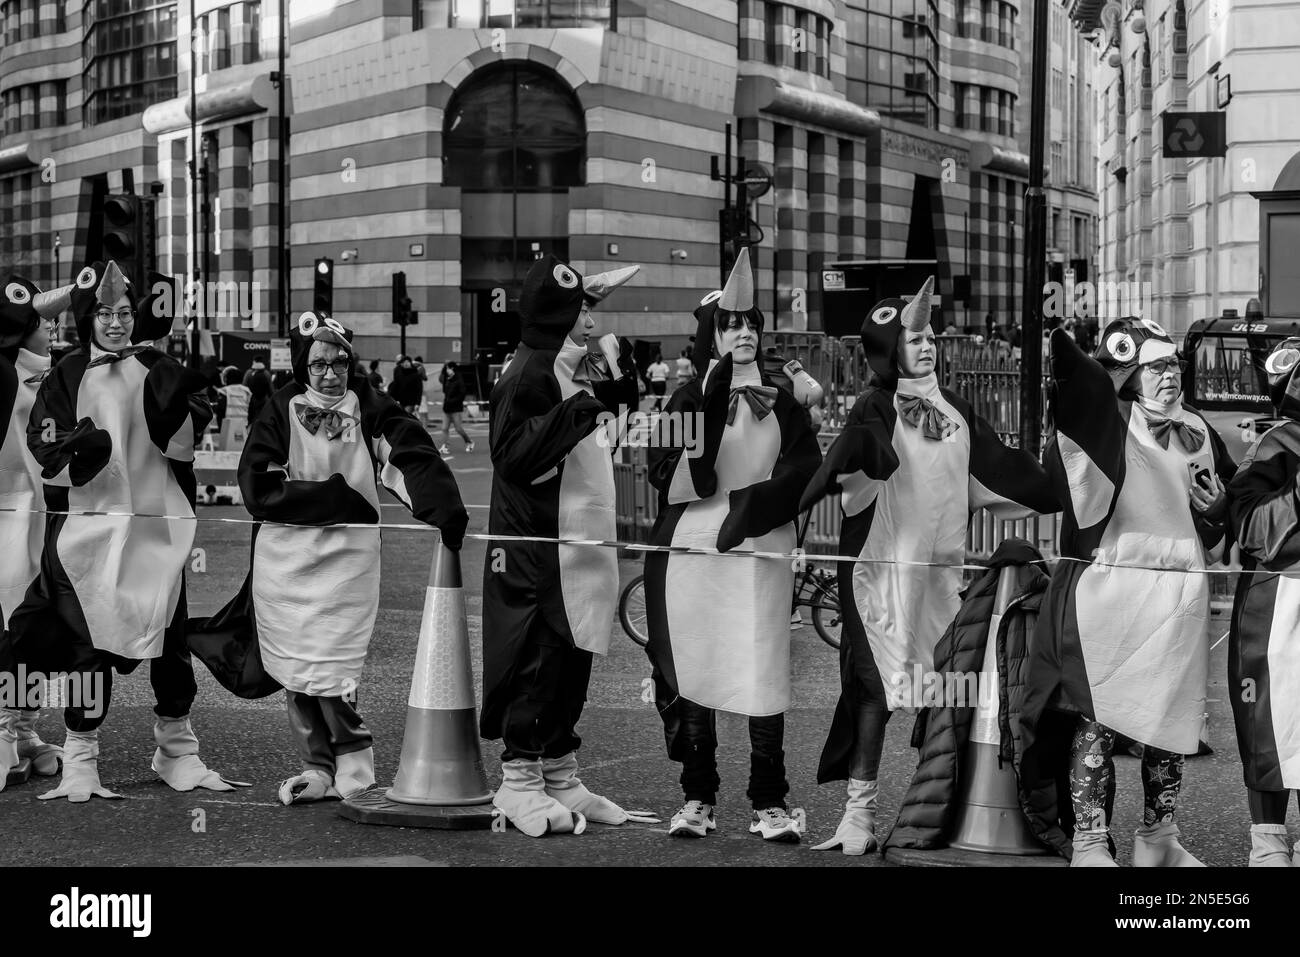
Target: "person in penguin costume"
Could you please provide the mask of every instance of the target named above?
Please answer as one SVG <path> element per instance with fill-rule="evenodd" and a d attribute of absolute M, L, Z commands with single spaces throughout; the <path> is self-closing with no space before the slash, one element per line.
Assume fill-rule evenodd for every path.
<path fill-rule="evenodd" d="M 12 275 L 0 280 L 0 429 L 0 494 L 0 554 L 6 557 L 0 565 L 0 672 L 16 680 L 14 658 L 7 635 L 7 621 L 39 574 L 45 534 L 45 521 L 40 468 L 26 445 L 27 424 L 40 382 L 50 367 L 49 339 L 37 302 L 49 298 L 28 280 Z M 36 731 L 39 709 L 3 707 L 0 701 L 0 792 L 5 788 L 7 775 L 23 759 L 31 760 L 34 773 L 48 777 L 58 773 L 62 755 L 61 747 L 43 742 Z"/>
<path fill-rule="evenodd" d="M 771 841 L 798 842 L 801 828 L 790 816 L 785 798 L 789 790 L 784 758 L 784 715 L 790 704 L 790 622 L 794 572 L 791 560 L 742 558 L 746 551 L 792 552 L 796 542 L 794 523 L 800 494 L 822 460 L 808 414 L 789 392 L 763 373 L 760 360 L 763 316 L 756 306 L 748 250 L 743 248 L 722 291 L 708 294 L 696 311 L 695 361 L 698 376 L 671 396 L 649 455 L 649 481 L 659 492 L 660 512 L 652 533 L 652 544 L 712 548 L 729 555 L 647 554 L 645 575 L 650 657 L 657 706 L 663 721 L 669 760 L 682 763 L 683 806 L 673 815 L 669 835 L 700 838 L 716 828 L 714 808 L 718 788 L 716 710 L 748 715 L 751 750 L 748 796 L 753 807 L 749 831 Z M 701 424 L 695 431 L 680 426 L 689 419 Z"/>
<path fill-rule="evenodd" d="M 417 519 L 441 530 L 443 543 L 454 552 L 460 550 L 468 520 L 457 483 L 424 427 L 389 396 L 377 391 L 357 372 L 351 332 L 324 312 L 302 312 L 290 336 L 292 380 L 272 395 L 250 428 L 237 472 L 246 509 L 260 524 L 254 528 L 250 569 L 241 593 L 213 617 L 190 622 L 194 648 L 224 684 L 243 696 L 260 696 L 283 686 L 290 728 L 303 770 L 282 782 L 278 793 L 283 805 L 354 796 L 375 785 L 373 738 L 357 709 L 356 694 L 379 609 L 381 536 L 380 521 L 378 481 L 401 501 Z M 260 689 L 232 687 L 220 664 L 236 656 L 212 651 L 208 635 L 226 642 L 225 649 L 255 645 L 268 682 Z"/>
<path fill-rule="evenodd" d="M 655 818 L 631 813 L 589 791 L 577 776 L 578 722 L 586 697 L 593 655 L 607 653 L 619 586 L 617 556 L 611 548 L 494 539 L 488 545 L 483 591 L 484 699 L 479 731 L 485 740 L 503 739 L 502 781 L 493 802 L 511 824 L 529 836 L 583 832 L 588 821 L 613 825 Z M 596 323 L 589 307 L 631 276 L 635 268 L 606 274 L 588 285 L 574 268 L 549 254 L 535 261 L 525 277 L 520 300 L 521 346 L 491 393 L 489 445 L 494 469 L 489 517 L 489 535 L 612 541 L 616 536 L 615 493 L 612 459 L 618 424 L 638 403 L 630 343 L 608 334 L 599 340 L 600 355 L 587 350 Z"/>
<path fill-rule="evenodd" d="M 1300 789 L 1300 661 L 1297 657 L 1300 626 L 1300 503 L 1297 499 L 1300 470 L 1300 339 L 1292 338 L 1280 343 L 1265 360 L 1271 398 L 1281 422 L 1256 441 L 1227 487 L 1231 526 L 1242 555 L 1243 570 L 1238 580 L 1228 650 L 1230 695 L 1252 822 L 1249 866 L 1295 866 L 1285 821 L 1290 792 Z"/>
<path fill-rule="evenodd" d="M 108 710 L 113 672 L 129 673 L 147 659 L 156 703 L 154 771 L 174 790 L 228 790 L 237 785 L 204 766 L 189 716 L 197 688 L 185 637 L 186 607 L 184 571 L 195 539 L 193 449 L 212 415 L 199 393 L 206 387 L 202 377 L 148 344 L 168 333 L 171 320 L 160 320 L 149 296 L 141 309 L 136 290 L 113 261 L 85 266 L 54 306 L 72 309 L 82 347 L 57 363 L 41 383 L 26 426 L 27 445 L 40 467 L 48 512 L 106 511 L 133 515 L 49 515 L 39 575 L 9 620 L 17 657 L 39 671 L 79 673 L 83 695 L 65 710 L 66 735 L 61 785 L 40 798 L 66 797 L 73 802 L 117 795 L 102 786 L 98 771 L 98 730 Z"/>
<path fill-rule="evenodd" d="M 1235 469 L 1219 436 L 1200 414 L 1182 403 L 1181 362 L 1170 336 L 1153 320 L 1129 317 L 1109 322 L 1094 356 L 1086 355 L 1062 329 L 1053 330 L 1050 341 L 1054 431 L 1044 458 L 1063 508 L 1058 563 L 1045 597 L 1035 635 L 1022 716 L 1026 761 L 1032 762 L 1038 728 L 1050 712 L 1076 715 L 1068 778 L 1073 811 L 1072 866 L 1115 866 L 1109 829 L 1115 785 L 1112 755 L 1117 732 L 1144 746 L 1141 764 L 1145 809 L 1132 851 L 1134 866 L 1203 866 L 1179 843 L 1175 812 L 1186 753 L 1196 753 L 1204 724 L 1208 663 L 1209 577 L 1201 572 L 1226 549 L 1227 507 L 1224 485 Z"/>
<path fill-rule="evenodd" d="M 845 637 L 840 646 L 841 693 L 818 769 L 818 783 L 848 779 L 845 813 L 833 837 L 814 848 L 859 856 L 878 846 L 875 829 L 879 768 L 886 724 L 894 710 L 916 710 L 922 689 L 910 686 L 915 669 L 931 671 L 935 646 L 959 610 L 970 516 L 983 507 L 1004 520 L 1059 511 L 1044 470 L 1031 454 L 1005 446 L 990 425 L 964 399 L 939 386 L 935 371 L 936 341 L 930 320 L 934 280 L 931 276 L 912 299 L 890 298 L 877 303 L 864 320 L 860 338 L 874 379 L 853 405 L 847 422 L 803 496 L 800 509 L 810 508 L 827 495 L 837 495 L 842 512 L 839 554 L 860 556 L 861 562 L 840 562 L 838 576 Z"/>

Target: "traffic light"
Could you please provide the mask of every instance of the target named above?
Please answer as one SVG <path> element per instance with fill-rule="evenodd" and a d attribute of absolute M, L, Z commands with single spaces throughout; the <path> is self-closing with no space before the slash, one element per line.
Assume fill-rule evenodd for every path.
<path fill-rule="evenodd" d="M 393 322 L 403 327 L 418 323 L 418 313 L 412 310 L 412 301 L 407 292 L 405 273 L 400 271 L 393 274 L 392 287 L 392 302 Z"/>
<path fill-rule="evenodd" d="M 319 258 L 315 260 L 313 309 L 319 313 L 333 316 L 333 281 L 334 277 L 333 260 L 328 258 Z"/>
<path fill-rule="evenodd" d="M 100 238 L 101 257 L 105 260 L 113 260 L 138 289 L 144 289 L 149 272 L 156 268 L 156 237 L 154 200 L 129 194 L 116 194 L 106 198 L 102 210 L 102 230 Z"/>

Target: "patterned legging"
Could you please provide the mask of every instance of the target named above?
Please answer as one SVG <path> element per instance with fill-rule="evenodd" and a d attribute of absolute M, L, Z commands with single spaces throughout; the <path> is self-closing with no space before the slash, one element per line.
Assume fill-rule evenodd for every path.
<path fill-rule="evenodd" d="M 1097 722 L 1081 717 L 1074 737 L 1070 777 L 1071 796 L 1076 820 L 1076 829 L 1089 830 L 1108 826 L 1105 809 L 1112 806 L 1116 788 L 1113 759 L 1115 732 Z M 1141 761 L 1144 798 L 1143 825 L 1151 825 L 1173 820 L 1183 774 L 1184 756 L 1145 746 Z"/>

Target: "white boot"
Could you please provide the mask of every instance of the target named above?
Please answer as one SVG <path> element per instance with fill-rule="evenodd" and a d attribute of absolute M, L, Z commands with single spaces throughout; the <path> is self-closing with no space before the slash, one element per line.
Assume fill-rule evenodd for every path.
<path fill-rule="evenodd" d="M 639 811 L 627 811 L 608 799 L 590 792 L 577 776 L 578 765 L 575 751 L 560 758 L 541 760 L 546 793 L 572 811 L 579 812 L 590 821 L 603 824 L 619 825 L 629 821 L 640 823 L 661 823 L 660 818 L 652 813 Z"/>
<path fill-rule="evenodd" d="M 61 781 L 57 788 L 38 796 L 38 800 L 47 800 L 66 796 L 71 803 L 86 803 L 93 796 L 119 800 L 122 796 L 103 787 L 99 776 L 97 761 L 99 752 L 98 729 L 87 732 L 75 732 L 68 728 L 63 749 L 63 763 Z"/>
<path fill-rule="evenodd" d="M 284 805 L 312 802 L 327 799 L 337 799 L 341 796 L 334 786 L 332 777 L 324 771 L 317 769 L 309 769 L 298 775 L 285 780 L 278 789 L 278 797 Z"/>
<path fill-rule="evenodd" d="M 1294 866 L 1288 842 L 1288 833 L 1285 824 L 1252 824 L 1251 829 L 1252 845 L 1248 863 L 1248 867 L 1283 867 Z"/>
<path fill-rule="evenodd" d="M 246 783 L 226 780 L 217 772 L 207 768 L 199 757 L 199 743 L 187 716 L 179 718 L 157 717 L 154 726 L 155 739 L 158 746 L 152 762 L 152 768 L 174 790 L 186 792 L 201 788 L 217 791 L 230 791 L 237 787 L 252 786 Z"/>
<path fill-rule="evenodd" d="M 1109 851 L 1109 828 L 1103 826 L 1086 830 L 1075 830 L 1073 838 L 1073 853 L 1070 864 L 1071 867 L 1119 867 Z"/>
<path fill-rule="evenodd" d="M 517 759 L 502 764 L 502 783 L 492 802 L 516 828 L 531 837 L 540 837 L 549 832 L 582 834 L 586 827 L 586 818 L 582 813 L 571 810 L 546 792 L 541 761 Z"/>
<path fill-rule="evenodd" d="M 1133 867 L 1204 867 L 1205 865 L 1183 847 L 1178 840 L 1179 830 L 1174 821 L 1166 821 L 1158 824 L 1146 825 L 1136 829 L 1133 856 Z"/>
<path fill-rule="evenodd" d="M 373 746 L 363 750 L 335 755 L 335 765 L 334 786 L 341 798 L 346 799 L 359 795 L 375 785 L 374 758 Z"/>
<path fill-rule="evenodd" d="M 31 759 L 34 774 L 45 776 L 52 776 L 58 773 L 63 754 L 62 747 L 44 742 L 36 732 L 35 727 L 40 713 L 35 709 L 19 711 L 16 727 L 19 757 Z"/>
<path fill-rule="evenodd" d="M 6 788 L 8 774 L 19 764 L 20 757 L 18 752 L 16 727 L 18 719 L 18 713 L 8 709 L 0 709 L 0 792 Z"/>
<path fill-rule="evenodd" d="M 845 805 L 845 811 L 837 830 L 832 838 L 811 848 L 815 850 L 828 850 L 840 847 L 844 855 L 859 856 L 876 849 L 878 844 L 875 834 L 875 820 L 878 792 L 877 781 L 864 781 L 850 778 L 847 787 L 848 798 Z"/>

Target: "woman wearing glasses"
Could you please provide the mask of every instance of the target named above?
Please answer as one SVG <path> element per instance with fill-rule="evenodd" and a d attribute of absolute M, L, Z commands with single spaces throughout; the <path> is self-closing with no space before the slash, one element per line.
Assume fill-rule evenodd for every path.
<path fill-rule="evenodd" d="M 374 390 L 355 370 L 351 333 L 326 314 L 303 312 L 290 336 L 293 381 L 275 393 L 251 428 L 239 465 L 240 488 L 247 510 L 256 519 L 249 576 L 239 595 L 213 618 L 190 622 L 196 651 L 230 689 L 245 696 L 261 696 L 283 685 L 291 729 L 303 771 L 281 783 L 279 797 L 285 805 L 357 794 L 374 784 L 373 739 L 357 709 L 356 694 L 378 610 L 381 530 L 374 528 L 380 517 L 376 476 L 418 519 L 441 530 L 445 546 L 459 551 L 468 521 L 456 483 L 424 428 L 391 398 Z M 209 636 L 238 647 L 257 642 L 268 681 L 261 688 L 239 687 L 222 668 L 230 655 L 207 652 Z"/>
<path fill-rule="evenodd" d="M 197 689 L 185 638 L 186 606 L 184 573 L 196 533 L 194 521 L 152 516 L 194 516 L 194 446 L 212 416 L 205 400 L 195 396 L 207 386 L 204 378 L 147 344 L 169 332 L 170 320 L 155 320 L 151 296 L 137 306 L 136 290 L 113 261 L 85 266 L 72 285 L 57 292 L 55 308 L 67 304 L 75 316 L 82 349 L 62 359 L 41 382 L 27 425 L 27 444 L 41 469 L 45 507 L 52 512 L 106 512 L 110 515 L 49 515 L 40 575 L 9 622 L 19 658 L 37 670 L 77 674 L 79 695 L 70 694 L 61 784 L 41 798 L 66 797 L 73 802 L 117 795 L 102 786 L 97 768 L 98 732 L 108 710 L 113 671 L 127 674 L 148 658 L 156 705 L 154 770 L 175 790 L 228 790 L 233 786 L 203 764 L 189 715 Z"/>
<path fill-rule="evenodd" d="M 1208 662 L 1209 577 L 1202 571 L 1225 550 L 1227 506 L 1223 485 L 1235 471 L 1221 438 L 1202 416 L 1182 403 L 1181 364 L 1171 338 L 1152 320 L 1125 318 L 1108 324 L 1094 358 L 1087 355 L 1060 329 L 1052 333 L 1050 365 L 1055 389 L 1055 432 L 1045 459 L 1064 508 L 1058 563 L 1036 634 L 1023 719 L 1026 738 L 1032 745 L 1045 711 L 1073 713 L 1075 722 L 1069 781 L 1075 821 L 1072 866 L 1115 866 L 1109 832 L 1115 785 L 1112 753 L 1117 732 L 1142 744 L 1143 824 L 1136 832 L 1132 858 L 1134 866 L 1202 866 L 1179 842 L 1175 817 L 1185 754 L 1196 752 L 1204 724 Z"/>

